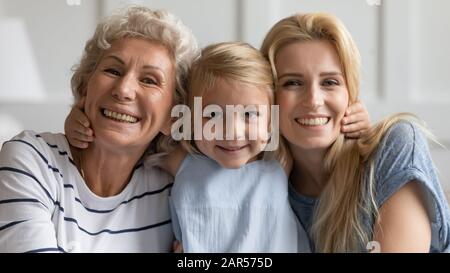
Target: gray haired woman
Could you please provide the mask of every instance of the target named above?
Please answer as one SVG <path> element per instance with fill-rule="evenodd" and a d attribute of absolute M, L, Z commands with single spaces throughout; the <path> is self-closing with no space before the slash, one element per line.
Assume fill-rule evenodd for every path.
<path fill-rule="evenodd" d="M 143 157 L 155 155 L 170 132 L 170 110 L 172 105 L 181 101 L 185 94 L 184 84 L 191 62 L 198 55 L 197 44 L 191 32 L 175 16 L 163 11 L 155 11 L 142 7 L 131 7 L 109 17 L 99 25 L 93 37 L 87 42 L 82 59 L 72 78 L 72 88 L 76 104 L 82 106 L 96 134 L 95 139 L 88 149 L 80 150 L 70 146 L 63 134 L 38 133 L 31 131 L 25 131 L 3 145 L 0 156 L 0 252 L 166 252 L 171 250 L 173 240 L 168 203 L 168 193 L 172 185 L 172 178 L 158 169 L 140 164 Z"/>

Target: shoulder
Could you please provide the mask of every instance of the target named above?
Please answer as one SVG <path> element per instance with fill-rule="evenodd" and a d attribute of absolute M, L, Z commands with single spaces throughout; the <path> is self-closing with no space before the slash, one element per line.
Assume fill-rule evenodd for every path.
<path fill-rule="evenodd" d="M 264 160 L 257 160 L 247 164 L 245 168 L 250 169 L 256 170 L 258 174 L 263 174 L 264 176 L 275 177 L 285 177 L 287 180 L 287 176 L 285 170 L 278 160 L 266 160 L 262 159 Z"/>
<path fill-rule="evenodd" d="M 374 186 L 376 201 L 379 208 L 399 192 L 407 193 L 406 189 L 411 189 L 412 185 L 408 182 L 416 182 L 417 188 L 424 197 L 426 209 L 431 222 L 433 240 L 432 241 L 432 249 L 442 249 L 448 247 L 449 235 L 448 220 L 450 216 L 447 202 L 435 167 L 429 149 L 427 139 L 421 128 L 413 123 L 403 121 L 395 124 L 388 130 L 383 137 L 373 158 L 373 168 Z M 440 242 L 446 242 L 447 246 L 440 245 Z M 366 179 L 370 175 L 366 173 Z"/>
<path fill-rule="evenodd" d="M 377 148 L 373 157 L 377 175 L 379 175 L 378 180 L 382 180 L 388 176 L 405 169 L 417 169 L 421 170 L 430 168 L 432 163 L 427 141 L 424 135 L 419 127 L 412 123 L 404 121 L 400 121 L 393 125 L 386 131 Z"/>
<path fill-rule="evenodd" d="M 64 140 L 64 136 L 59 134 L 38 134 L 33 131 L 24 131 L 11 140 L 4 143 L 0 152 L 0 191 L 4 197 L 20 194 L 28 197 L 32 196 L 36 199 L 48 205 L 53 205 L 56 199 L 56 193 L 63 185 L 63 179 L 70 171 L 70 160 L 68 152 L 65 147 L 61 147 Z"/>
<path fill-rule="evenodd" d="M 50 151 L 51 148 L 57 148 L 58 146 L 61 148 L 68 149 L 69 147 L 65 137 L 63 134 L 45 133 L 38 133 L 34 131 L 30 130 L 25 130 L 20 133 L 8 141 L 4 142 L 2 149 L 11 149 L 8 147 L 12 147 L 12 149 L 20 149 L 20 147 L 26 147 L 35 148 L 41 151 L 48 150 Z"/>
<path fill-rule="evenodd" d="M 380 206 L 382 204 L 409 182 L 416 181 L 439 202 L 443 200 L 443 192 L 438 178 L 437 171 L 433 163 L 425 135 L 419 127 L 413 123 L 402 121 L 393 125 L 387 131 L 383 137 L 373 157 L 373 176 L 375 181 L 376 198 Z M 366 172 L 366 179 L 370 175 Z"/>
<path fill-rule="evenodd" d="M 0 157 L 2 162 L 21 159 L 27 161 L 31 161 L 39 158 L 44 161 L 48 161 L 48 156 L 52 157 L 52 154 L 68 155 L 69 151 L 69 148 L 64 136 L 60 134 L 43 133 L 39 134 L 33 131 L 23 131 L 12 139 L 4 143 L 0 153 Z"/>
<path fill-rule="evenodd" d="M 377 198 L 381 204 L 391 195 L 397 191 L 408 182 L 416 180 L 422 182 L 430 188 L 438 190 L 440 186 L 436 171 L 430 155 L 426 138 L 419 127 L 410 122 L 402 121 L 391 126 L 387 131 L 381 140 L 373 156 L 371 166 L 367 169 L 372 169 L 377 194 Z M 370 173 L 366 173 L 366 177 L 369 178 Z"/>
<path fill-rule="evenodd" d="M 138 165 L 133 175 L 135 176 L 139 183 L 136 183 L 140 186 L 143 186 L 147 188 L 147 190 L 155 190 L 165 188 L 170 188 L 173 182 L 173 176 L 167 172 L 165 170 L 155 166 L 148 166 L 144 165 Z"/>
<path fill-rule="evenodd" d="M 181 176 L 187 175 L 192 176 L 202 176 L 208 174 L 212 172 L 216 172 L 223 169 L 217 162 L 210 158 L 201 154 L 195 153 L 187 153 L 181 159 L 178 165 L 179 165 L 176 172 L 176 177 Z"/>
<path fill-rule="evenodd" d="M 413 147 L 415 145 L 419 142 L 422 144 L 427 141 L 426 140 L 421 130 L 418 126 L 413 123 L 406 121 L 400 121 L 391 126 L 387 131 L 383 137 L 380 146 L 385 149 L 392 149 L 394 148 L 399 149 L 403 146 Z"/>

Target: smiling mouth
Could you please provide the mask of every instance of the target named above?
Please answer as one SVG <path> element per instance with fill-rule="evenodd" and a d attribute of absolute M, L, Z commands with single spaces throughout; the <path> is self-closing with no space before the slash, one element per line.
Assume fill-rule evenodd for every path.
<path fill-rule="evenodd" d="M 298 118 L 294 120 L 301 125 L 306 126 L 322 126 L 327 124 L 330 120 L 331 119 L 326 117 L 323 117 L 319 118 Z"/>
<path fill-rule="evenodd" d="M 217 145 L 218 148 L 226 152 L 233 153 L 240 151 L 247 147 L 248 145 L 241 146 L 237 147 L 225 147 Z"/>
<path fill-rule="evenodd" d="M 101 112 L 103 116 L 109 119 L 120 122 L 133 124 L 138 122 L 140 119 L 136 117 L 123 113 L 121 113 L 113 111 L 106 109 L 101 109 Z"/>

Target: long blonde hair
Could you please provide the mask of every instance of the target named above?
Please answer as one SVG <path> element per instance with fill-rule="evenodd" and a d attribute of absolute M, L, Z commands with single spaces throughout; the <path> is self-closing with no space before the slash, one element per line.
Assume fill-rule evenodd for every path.
<path fill-rule="evenodd" d="M 361 221 L 364 216 L 374 219 L 378 219 L 378 207 L 375 201 L 373 180 L 373 161 L 372 156 L 382 138 L 390 127 L 399 121 L 404 120 L 412 122 L 423 128 L 419 120 L 409 114 L 398 114 L 385 119 L 371 128 L 368 133 L 358 140 L 346 139 L 341 133 L 326 153 L 324 164 L 324 168 L 328 177 L 327 185 L 322 192 L 315 210 L 311 234 L 317 252 L 350 252 L 359 250 L 367 244 L 372 237 L 373 230 L 367 230 Z M 299 14 L 283 19 L 273 26 L 265 38 L 261 50 L 264 55 L 270 62 L 275 84 L 277 84 L 276 57 L 281 48 L 292 43 L 319 40 L 328 41 L 333 45 L 339 57 L 349 95 L 349 104 L 357 101 L 359 93 L 360 76 L 359 72 L 360 62 L 360 54 L 350 34 L 340 20 L 333 16 L 325 13 L 310 13 L 308 14 Z M 369 179 L 363 179 L 367 171 L 371 174 Z"/>

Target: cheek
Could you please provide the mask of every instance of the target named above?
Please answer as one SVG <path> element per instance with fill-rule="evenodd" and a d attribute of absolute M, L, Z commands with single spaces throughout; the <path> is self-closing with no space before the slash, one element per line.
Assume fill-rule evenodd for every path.
<path fill-rule="evenodd" d="M 293 110 L 294 112 L 295 106 L 296 98 L 292 96 L 290 96 L 283 92 L 278 92 L 281 93 L 277 95 L 276 100 L 279 107 L 279 109 L 278 124 L 282 134 L 286 134 L 289 129 L 290 119 L 289 117 Z"/>
<path fill-rule="evenodd" d="M 146 95 L 143 99 L 144 103 L 142 104 L 142 108 L 151 114 L 152 116 L 157 117 L 157 120 L 164 121 L 171 116 L 170 115 L 172 104 L 173 95 L 169 92 L 160 92 L 156 91 Z"/>
<path fill-rule="evenodd" d="M 296 102 L 297 99 L 295 95 L 291 93 L 282 91 L 278 91 L 276 95 L 276 102 L 279 107 L 279 111 L 280 117 L 282 116 L 286 116 L 288 113 L 292 111 L 295 106 Z"/>
<path fill-rule="evenodd" d="M 86 94 L 86 98 L 84 106 L 84 109 L 89 118 L 89 116 L 93 110 L 95 104 L 98 99 L 98 95 L 100 94 L 95 94 L 95 93 L 91 91 L 96 89 L 88 88 L 88 90 Z"/>
<path fill-rule="evenodd" d="M 99 97 L 104 95 L 105 94 L 110 90 L 113 88 L 113 82 L 106 79 L 95 73 L 89 80 L 87 85 L 86 88 L 86 98 L 85 107 L 86 109 L 95 104 Z"/>
<path fill-rule="evenodd" d="M 258 134 L 258 139 L 261 140 L 267 140 L 270 132 L 271 130 L 271 126 L 269 117 L 265 117 L 267 118 L 263 118 L 254 123 L 250 124 L 249 126 L 250 130 L 249 130 L 250 134 L 252 132 L 251 130 L 256 131 Z M 253 128 L 250 127 L 251 126 L 253 126 Z"/>
<path fill-rule="evenodd" d="M 349 101 L 348 91 L 345 89 L 341 90 L 341 91 L 331 98 L 331 102 L 333 103 L 333 107 L 338 116 L 341 118 L 345 115 L 345 111 L 346 111 L 348 107 Z"/>
<path fill-rule="evenodd" d="M 214 143 L 213 145 L 210 141 L 204 140 L 198 140 L 194 142 L 199 151 L 209 157 L 211 157 L 210 149 L 211 150 L 212 150 Z"/>
<path fill-rule="evenodd" d="M 147 101 L 148 103 L 153 105 L 153 107 L 159 111 L 167 111 L 172 106 L 173 102 L 173 96 L 172 92 L 168 91 L 163 91 L 157 90 L 159 91 L 150 91 L 148 95 L 147 96 Z"/>

